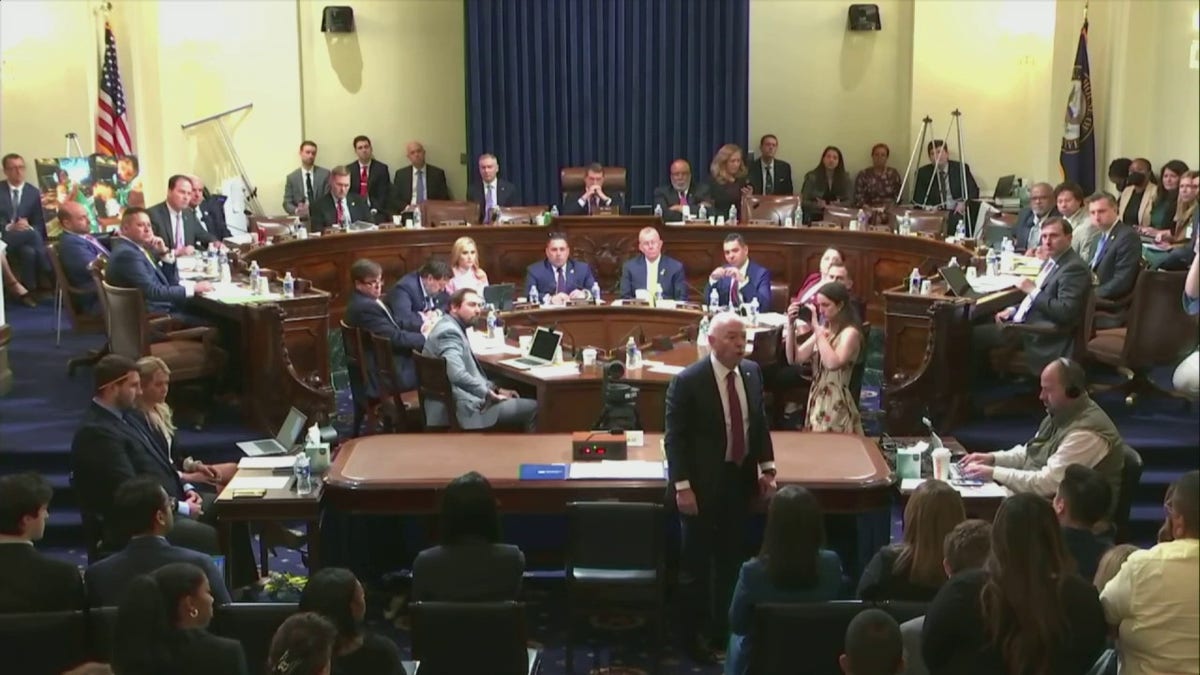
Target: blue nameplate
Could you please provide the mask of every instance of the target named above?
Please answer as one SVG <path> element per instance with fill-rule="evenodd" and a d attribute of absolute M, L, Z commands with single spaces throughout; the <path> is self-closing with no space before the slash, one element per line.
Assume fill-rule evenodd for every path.
<path fill-rule="evenodd" d="M 568 464 L 522 464 L 520 467 L 519 476 L 520 480 L 566 480 L 568 471 Z"/>

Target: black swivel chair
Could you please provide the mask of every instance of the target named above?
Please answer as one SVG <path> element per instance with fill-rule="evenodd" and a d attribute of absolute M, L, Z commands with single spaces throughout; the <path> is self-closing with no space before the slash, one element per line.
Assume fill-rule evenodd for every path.
<path fill-rule="evenodd" d="M 755 675 L 841 675 L 838 658 L 843 651 L 845 634 L 851 620 L 860 612 L 873 605 L 859 601 L 836 601 L 827 603 L 765 604 L 756 606 L 749 674 Z"/>
<path fill-rule="evenodd" d="M 1125 452 L 1124 463 L 1121 476 L 1120 493 L 1118 494 L 1114 516 L 1114 525 L 1116 529 L 1115 543 L 1125 543 L 1130 540 L 1129 525 L 1130 514 L 1133 498 L 1140 482 L 1144 467 L 1143 461 L 1139 453 L 1130 446 Z"/>
<path fill-rule="evenodd" d="M 0 614 L 0 666 L 3 672 L 24 675 L 58 675 L 89 660 L 91 656 L 88 648 L 87 617 L 82 610 L 55 612 Z"/>
<path fill-rule="evenodd" d="M 97 661 L 110 662 L 112 657 L 118 610 L 117 607 L 90 608 L 87 614 L 87 633 L 92 655 Z"/>
<path fill-rule="evenodd" d="M 524 603 L 506 602 L 417 602 L 410 605 L 413 657 L 420 662 L 419 673 L 423 675 L 459 675 L 467 673 L 486 673 L 490 675 L 532 675 L 539 670 L 540 652 L 528 648 Z"/>
<path fill-rule="evenodd" d="M 251 672 L 260 672 L 265 669 L 270 647 L 270 643 L 277 629 L 288 617 L 298 612 L 298 605 L 294 603 L 233 603 L 215 608 L 213 623 L 210 629 L 214 634 L 238 640 L 242 644 L 248 666 Z"/>

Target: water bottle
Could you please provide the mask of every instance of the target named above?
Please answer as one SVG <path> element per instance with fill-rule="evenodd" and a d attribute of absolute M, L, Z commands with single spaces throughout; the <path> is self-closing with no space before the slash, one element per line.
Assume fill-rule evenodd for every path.
<path fill-rule="evenodd" d="M 593 302 L 597 305 L 601 304 L 601 293 L 599 283 L 594 281 L 591 291 Z"/>
<path fill-rule="evenodd" d="M 702 203 L 699 206 L 697 217 L 698 220 L 707 221 L 708 217 L 708 212 L 706 204 Z"/>
<path fill-rule="evenodd" d="M 902 219 L 901 220 L 899 230 L 901 235 L 911 235 L 911 211 L 906 210 Z"/>
<path fill-rule="evenodd" d="M 228 255 L 226 249 L 222 248 L 218 253 L 219 278 L 222 283 L 229 283 L 231 280 L 231 272 L 229 264 Z"/>
<path fill-rule="evenodd" d="M 551 305 L 551 296 L 548 292 L 542 296 L 541 302 L 542 306 L 547 306 L 547 307 Z"/>
<path fill-rule="evenodd" d="M 536 285 L 531 285 L 528 294 L 527 298 L 529 304 L 534 305 L 538 304 L 539 298 L 539 294 Z"/>
<path fill-rule="evenodd" d="M 660 204 L 656 204 L 654 210 L 654 216 L 661 218 L 663 215 L 663 210 Z"/>
<path fill-rule="evenodd" d="M 498 315 L 494 307 L 489 309 L 487 316 L 487 337 L 492 340 L 496 339 L 498 334 Z"/>
<path fill-rule="evenodd" d="M 733 226 L 737 224 L 738 211 L 736 205 L 731 205 L 729 210 L 727 222 L 728 226 Z"/>
<path fill-rule="evenodd" d="M 261 272 L 259 267 L 257 261 L 252 261 L 250 268 L 250 289 L 253 294 L 258 294 L 260 291 L 260 284 Z"/>
<path fill-rule="evenodd" d="M 966 240 L 967 236 L 966 226 L 964 220 L 960 219 L 956 227 L 955 234 L 956 241 L 960 243 Z"/>
<path fill-rule="evenodd" d="M 1002 273 L 1007 274 L 1011 273 L 1015 266 L 1015 249 L 1013 243 L 1009 238 L 1005 237 L 1002 241 L 1000 259 L 1000 268 Z"/>
<path fill-rule="evenodd" d="M 664 298 L 663 288 L 660 285 L 656 290 L 654 298 L 654 306 L 658 307 L 662 305 Z"/>
<path fill-rule="evenodd" d="M 993 276 L 998 276 L 1000 273 L 1000 255 L 995 248 L 989 250 L 987 258 L 987 274 Z"/>
<path fill-rule="evenodd" d="M 550 214 L 552 218 L 557 218 L 560 214 L 559 210 L 556 204 L 551 207 Z M 550 225 L 549 221 L 546 225 Z"/>
<path fill-rule="evenodd" d="M 642 368 L 642 360 L 640 351 L 632 335 L 631 336 L 627 339 L 626 348 L 626 361 L 625 366 L 627 371 L 632 371 Z"/>
<path fill-rule="evenodd" d="M 295 482 L 297 494 L 301 496 L 310 494 L 313 490 L 310 460 L 306 452 L 301 452 L 297 457 L 294 467 Z"/>
<path fill-rule="evenodd" d="M 291 298 L 295 297 L 295 281 L 290 271 L 288 271 L 282 281 L 283 294 L 285 298 Z"/>
<path fill-rule="evenodd" d="M 703 315 L 699 325 L 696 340 L 698 357 L 701 358 L 707 356 L 709 350 L 708 335 L 710 324 L 707 314 Z"/>
<path fill-rule="evenodd" d="M 757 297 L 756 297 L 751 300 L 749 306 L 751 323 L 756 323 L 760 307 L 759 301 Z"/>
<path fill-rule="evenodd" d="M 859 230 L 865 230 L 869 219 L 868 215 L 865 210 L 860 208 L 857 213 L 856 220 L 852 225 L 852 229 Z"/>
<path fill-rule="evenodd" d="M 206 262 L 206 268 L 207 276 L 214 278 L 220 278 L 221 270 L 218 248 L 214 245 L 209 247 Z"/>
<path fill-rule="evenodd" d="M 919 294 L 921 289 L 921 283 L 922 279 L 918 268 L 914 267 L 909 278 L 909 294 Z"/>
<path fill-rule="evenodd" d="M 414 209 L 413 214 L 412 222 L 414 228 L 419 229 L 423 227 L 422 222 L 422 217 L 421 210 L 421 208 Z"/>
<path fill-rule="evenodd" d="M 714 312 L 718 311 L 719 303 L 719 295 L 718 290 L 714 287 L 711 291 L 709 295 L 709 311 Z"/>
<path fill-rule="evenodd" d="M 957 268 L 960 266 L 957 260 L 957 258 L 953 257 L 949 259 L 949 261 L 947 266 L 950 267 Z"/>

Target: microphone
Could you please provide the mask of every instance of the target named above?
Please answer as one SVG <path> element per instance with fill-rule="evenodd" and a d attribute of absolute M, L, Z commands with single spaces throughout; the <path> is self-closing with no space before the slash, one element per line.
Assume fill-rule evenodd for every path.
<path fill-rule="evenodd" d="M 943 448 L 944 446 L 940 438 L 936 433 L 932 424 L 928 417 L 923 416 L 921 419 L 924 425 L 930 433 L 930 440 L 931 450 Z"/>

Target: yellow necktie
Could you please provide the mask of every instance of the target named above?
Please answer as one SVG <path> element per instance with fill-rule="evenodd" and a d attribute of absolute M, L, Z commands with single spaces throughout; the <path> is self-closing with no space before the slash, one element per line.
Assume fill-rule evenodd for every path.
<path fill-rule="evenodd" d="M 654 301 L 657 297 L 657 293 L 659 286 L 657 280 L 657 269 L 652 269 L 650 263 L 647 261 L 647 292 L 651 300 Z"/>

